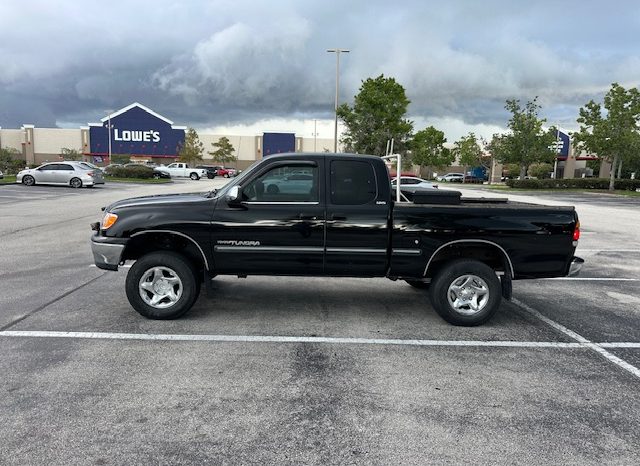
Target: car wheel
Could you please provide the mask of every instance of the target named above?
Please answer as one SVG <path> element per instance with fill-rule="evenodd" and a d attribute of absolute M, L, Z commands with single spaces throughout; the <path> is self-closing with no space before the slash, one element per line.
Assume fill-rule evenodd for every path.
<path fill-rule="evenodd" d="M 82 186 L 82 181 L 78 178 L 75 177 L 71 179 L 69 185 L 73 188 L 81 188 Z"/>
<path fill-rule="evenodd" d="M 137 260 L 129 270 L 126 280 L 126 292 L 129 302 L 137 312 L 147 318 L 161 320 L 178 318 L 184 314 L 192 307 L 199 295 L 200 287 L 194 267 L 184 256 L 173 252 L 152 252 Z"/>
<path fill-rule="evenodd" d="M 161 175 L 157 173 L 154 173 L 153 175 L 153 179 L 160 179 L 161 177 Z"/>
<path fill-rule="evenodd" d="M 200 177 L 199 176 L 197 173 L 194 172 L 190 174 L 190 179 L 195 180 L 199 180 Z"/>
<path fill-rule="evenodd" d="M 407 284 L 415 288 L 422 289 L 428 289 L 430 285 L 430 283 L 425 282 L 417 280 L 405 280 Z"/>
<path fill-rule="evenodd" d="M 29 175 L 25 175 L 22 180 L 22 183 L 27 186 L 31 186 L 35 185 L 35 180 L 33 176 Z"/>
<path fill-rule="evenodd" d="M 229 178 L 231 176 L 227 173 L 225 173 L 224 176 L 225 178 Z"/>
<path fill-rule="evenodd" d="M 468 326 L 476 326 L 487 322 L 497 311 L 501 302 L 501 284 L 494 270 L 484 263 L 474 260 L 455 260 L 444 266 L 431 282 L 430 293 L 431 302 L 437 313 L 445 320 L 453 325 Z"/>

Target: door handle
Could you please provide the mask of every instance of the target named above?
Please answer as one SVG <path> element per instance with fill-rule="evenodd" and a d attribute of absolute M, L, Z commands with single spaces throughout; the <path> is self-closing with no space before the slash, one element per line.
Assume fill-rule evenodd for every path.
<path fill-rule="evenodd" d="M 344 214 L 339 213 L 335 213 L 330 216 L 330 220 L 340 220 L 342 221 L 347 220 L 347 216 Z"/>

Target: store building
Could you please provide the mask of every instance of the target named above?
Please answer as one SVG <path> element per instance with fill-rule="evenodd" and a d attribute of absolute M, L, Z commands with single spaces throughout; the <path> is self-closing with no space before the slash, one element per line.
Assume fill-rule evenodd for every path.
<path fill-rule="evenodd" d="M 60 160 L 65 149 L 75 150 L 83 154 L 85 160 L 103 166 L 111 163 L 110 155 L 117 154 L 130 156 L 130 160 L 136 162 L 148 161 L 160 164 L 167 164 L 176 160 L 181 145 L 184 141 L 186 126 L 177 125 L 171 120 L 136 102 L 102 118 L 99 123 L 90 123 L 86 126 L 76 129 L 40 128 L 26 124 L 19 129 L 0 129 L 0 147 L 14 148 L 22 155 L 27 166 L 33 166 L 49 161 Z M 203 164 L 213 164 L 212 156 L 207 153 L 215 150 L 212 144 L 216 142 L 222 137 L 227 137 L 234 148 L 237 162 L 231 164 L 240 169 L 244 169 L 264 156 L 285 152 L 319 152 L 328 151 L 333 148 L 333 139 L 312 137 L 301 137 L 293 133 L 276 133 L 266 132 L 259 135 L 249 136 L 214 134 L 199 131 L 198 136 L 204 147 Z"/>

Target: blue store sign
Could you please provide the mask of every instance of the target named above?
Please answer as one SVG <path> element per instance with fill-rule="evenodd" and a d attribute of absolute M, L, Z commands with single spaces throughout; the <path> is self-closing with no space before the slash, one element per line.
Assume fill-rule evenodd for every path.
<path fill-rule="evenodd" d="M 155 157 L 177 157 L 180 146 L 184 143 L 186 126 L 174 126 L 173 122 L 138 103 L 134 103 L 102 119 L 100 124 L 89 124 L 90 154 L 94 156 L 104 156 L 109 154 L 109 134 L 111 139 L 111 153 Z M 109 122 L 111 126 L 111 131 L 108 130 Z"/>

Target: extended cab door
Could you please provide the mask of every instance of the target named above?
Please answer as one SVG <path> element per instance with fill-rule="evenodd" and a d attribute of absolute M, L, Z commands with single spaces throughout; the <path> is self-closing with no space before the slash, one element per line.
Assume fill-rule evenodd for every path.
<path fill-rule="evenodd" d="M 230 205 L 222 198 L 215 209 L 212 226 L 213 251 L 216 271 L 228 274 L 309 275 L 319 275 L 323 273 L 325 206 L 321 199 L 324 192 L 324 174 L 323 158 L 299 160 L 277 160 L 267 165 L 250 178 L 243 182 L 241 205 Z"/>
<path fill-rule="evenodd" d="M 389 180 L 387 171 L 381 160 L 378 167 L 370 159 L 344 156 L 330 159 L 328 179 L 326 237 L 325 274 L 339 276 L 385 276 L 388 266 L 387 251 L 389 239 L 388 218 L 390 209 L 389 200 Z"/>

